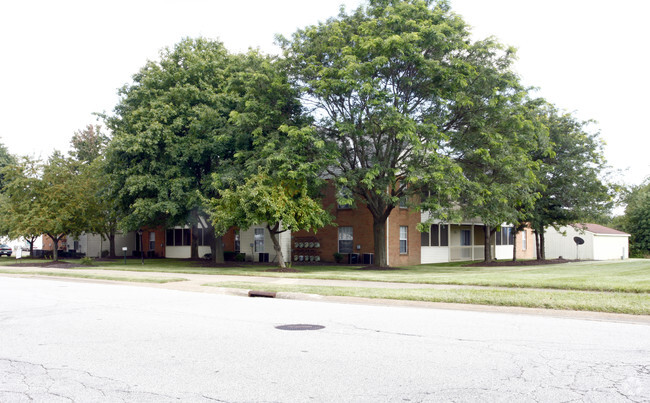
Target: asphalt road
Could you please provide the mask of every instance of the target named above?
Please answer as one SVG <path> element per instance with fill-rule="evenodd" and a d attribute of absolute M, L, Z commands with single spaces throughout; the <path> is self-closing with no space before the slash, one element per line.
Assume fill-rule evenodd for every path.
<path fill-rule="evenodd" d="M 59 280 L 0 277 L 0 402 L 177 401 L 481 401 L 650 401 L 650 325 L 511 314 L 404 307 L 371 306 L 305 301 L 249 298 L 140 287 Z M 314 324 L 324 326 L 321 330 L 287 331 L 274 328 L 286 324 Z"/>

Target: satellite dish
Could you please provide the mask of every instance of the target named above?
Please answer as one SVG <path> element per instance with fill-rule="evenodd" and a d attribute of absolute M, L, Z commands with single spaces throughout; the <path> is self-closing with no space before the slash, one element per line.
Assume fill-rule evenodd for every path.
<path fill-rule="evenodd" d="M 573 238 L 573 239 L 576 244 L 576 245 L 580 245 L 584 244 L 584 239 L 580 237 L 577 236 Z"/>

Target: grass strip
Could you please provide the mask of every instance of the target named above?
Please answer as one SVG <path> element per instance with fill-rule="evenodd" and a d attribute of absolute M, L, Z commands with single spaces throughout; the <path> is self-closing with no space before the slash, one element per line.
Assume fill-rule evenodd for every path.
<path fill-rule="evenodd" d="M 275 292 L 293 292 L 315 294 L 329 296 L 341 296 L 452 303 L 526 307 L 565 310 L 572 310 L 617 313 L 640 315 L 650 315 L 650 296 L 644 294 L 630 293 L 595 292 L 566 291 L 483 289 L 398 289 L 292 285 L 281 285 L 245 282 L 223 282 L 203 284 L 214 287 L 251 289 Z"/>
<path fill-rule="evenodd" d="M 173 282 L 188 281 L 184 278 L 153 278 L 135 277 L 115 276 L 105 275 L 85 274 L 77 272 L 71 273 L 50 272 L 46 271 L 20 270 L 14 270 L 0 269 L 0 273 L 13 274 L 27 274 L 48 276 L 55 277 L 63 277 L 74 278 L 91 279 L 117 281 L 137 282 L 144 283 L 157 283 L 161 284 Z"/>
<path fill-rule="evenodd" d="M 293 265 L 301 272 L 293 273 L 268 272 L 272 266 L 244 264 L 233 266 L 206 267 L 200 262 L 177 259 L 145 259 L 145 265 L 141 264 L 139 260 L 127 259 L 127 264 L 120 260 L 106 261 L 97 261 L 90 269 L 191 274 L 207 274 L 293 278 L 368 281 L 426 284 L 473 285 L 492 287 L 529 288 L 595 291 L 650 293 L 650 259 L 633 259 L 622 261 L 607 261 L 579 262 L 551 265 L 491 267 L 461 266 L 462 262 L 429 264 L 406 267 L 400 270 L 363 270 L 360 266 L 338 265 Z M 17 260 L 2 258 L 0 264 Z M 75 268 L 82 271 L 86 268 Z"/>

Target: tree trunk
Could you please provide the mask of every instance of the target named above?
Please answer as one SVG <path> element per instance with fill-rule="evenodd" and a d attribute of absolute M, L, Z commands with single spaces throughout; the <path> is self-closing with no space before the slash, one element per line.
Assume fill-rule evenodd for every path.
<path fill-rule="evenodd" d="M 387 253 L 386 242 L 386 219 L 380 220 L 375 219 L 373 222 L 374 255 L 374 260 L 376 264 L 380 267 L 388 267 Z"/>
<path fill-rule="evenodd" d="M 34 244 L 36 237 L 32 237 L 30 242 L 28 239 L 27 243 L 28 241 L 30 248 L 30 258 L 33 258 L 34 256 L 33 252 Z"/>
<path fill-rule="evenodd" d="M 277 258 L 278 258 L 278 264 L 280 268 L 286 268 L 282 251 L 281 246 L 277 237 L 277 235 L 284 231 L 278 231 L 280 227 L 280 223 L 275 223 L 274 227 L 270 227 L 267 223 L 267 228 L 269 232 Z"/>
<path fill-rule="evenodd" d="M 519 231 L 518 231 L 516 227 L 513 227 L 513 233 L 514 231 L 513 240 L 513 254 L 512 261 L 515 262 L 517 261 L 517 256 L 516 258 L 517 250 L 517 235 Z"/>
<path fill-rule="evenodd" d="M 545 236 L 544 229 L 540 229 L 542 230 L 539 232 L 540 255 L 542 260 L 546 260 L 545 251 Z"/>
<path fill-rule="evenodd" d="M 116 258 L 115 245 L 115 232 L 112 232 L 108 234 L 109 246 L 109 257 L 112 258 Z M 101 250 L 100 252 L 100 257 L 101 255 Z"/>
<path fill-rule="evenodd" d="M 537 260 L 541 260 L 540 245 L 539 239 L 539 235 L 537 229 L 533 230 L 535 237 L 536 254 L 536 258 Z"/>
<path fill-rule="evenodd" d="M 192 224 L 190 232 L 191 234 L 191 259 L 197 259 L 199 258 L 198 253 L 198 227 L 196 224 Z"/>
<path fill-rule="evenodd" d="M 489 264 L 492 260 L 491 245 L 490 246 L 491 234 L 492 234 L 491 230 L 489 226 L 485 225 L 484 230 L 484 262 Z"/>
<path fill-rule="evenodd" d="M 57 262 L 58 260 L 58 245 L 60 238 L 61 237 L 55 237 L 49 234 L 47 235 L 51 238 L 53 245 L 53 262 Z"/>
<path fill-rule="evenodd" d="M 223 237 L 215 235 L 211 249 L 213 260 L 214 263 L 221 264 L 225 263 L 224 256 Z"/>

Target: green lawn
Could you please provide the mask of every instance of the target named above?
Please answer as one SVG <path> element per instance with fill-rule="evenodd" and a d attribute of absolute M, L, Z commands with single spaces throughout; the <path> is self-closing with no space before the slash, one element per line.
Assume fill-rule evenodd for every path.
<path fill-rule="evenodd" d="M 281 285 L 245 282 L 221 282 L 217 283 L 204 284 L 208 286 L 227 288 L 238 288 L 277 292 L 294 292 L 333 296 L 351 296 L 356 297 L 454 303 L 541 308 L 549 309 L 570 310 L 650 315 L 650 298 L 646 294 L 609 292 L 596 292 L 553 290 L 489 289 L 393 289 L 323 286 Z"/>
<path fill-rule="evenodd" d="M 622 261 L 582 262 L 553 265 L 502 267 L 463 267 L 459 263 L 423 265 L 407 267 L 401 270 L 379 271 L 362 270 L 359 266 L 336 265 L 326 266 L 306 265 L 293 267 L 302 271 L 298 273 L 280 273 L 266 271 L 272 266 L 248 265 L 241 267 L 202 267 L 199 263 L 185 260 L 165 259 L 148 259 L 143 266 L 139 260 L 128 259 L 126 265 L 120 260 L 109 262 L 99 262 L 87 268 L 132 271 L 234 275 L 323 279 L 357 280 L 430 284 L 449 284 L 528 288 L 539 288 L 650 293 L 650 260 L 637 259 Z M 0 259 L 1 264 L 12 264 L 16 259 Z"/>

